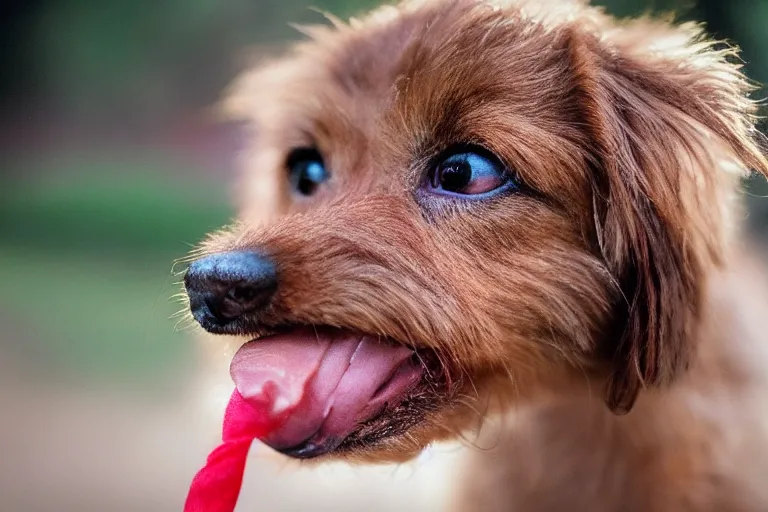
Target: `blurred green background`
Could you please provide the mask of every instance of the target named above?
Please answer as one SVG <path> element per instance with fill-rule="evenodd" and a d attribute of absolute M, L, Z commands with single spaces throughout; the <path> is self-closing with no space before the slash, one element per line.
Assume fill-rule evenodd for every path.
<path fill-rule="evenodd" d="M 229 201 L 233 156 L 240 144 L 235 127 L 216 124 L 209 110 L 234 74 L 254 55 L 269 55 L 300 35 L 288 23 L 323 22 L 309 5 L 346 17 L 378 3 L 374 0 L 167 0 L 159 3 L 130 0 L 16 0 L 3 3 L 0 21 L 0 352 L 0 371 L 11 384 L 76 393 L 97 387 L 124 400 L 174 401 L 195 373 L 197 352 L 187 331 L 175 329 L 171 315 L 181 307 L 169 298 L 179 290 L 170 266 L 207 232 L 226 223 L 232 214 Z M 704 20 L 713 34 L 740 44 L 748 73 L 756 81 L 768 83 L 768 0 L 603 0 L 608 10 L 622 17 L 652 11 L 677 11 L 682 19 Z M 764 236 L 768 222 L 768 190 L 761 180 L 749 184 L 750 225 L 755 237 Z"/>

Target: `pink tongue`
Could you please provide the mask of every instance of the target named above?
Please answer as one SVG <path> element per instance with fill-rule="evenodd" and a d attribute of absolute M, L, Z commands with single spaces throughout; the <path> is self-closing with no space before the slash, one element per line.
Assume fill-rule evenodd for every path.
<path fill-rule="evenodd" d="M 406 347 L 339 330 L 324 329 L 317 331 L 310 329 L 299 329 L 286 334 L 276 335 L 247 343 L 239 350 L 231 364 L 231 374 L 239 392 L 255 410 L 266 432 L 262 440 L 277 449 L 287 449 L 295 447 L 310 439 L 316 444 L 331 440 L 340 441 L 363 422 L 379 413 L 385 406 L 398 404 L 407 392 L 421 377 L 421 368 L 409 361 L 412 351 Z"/>

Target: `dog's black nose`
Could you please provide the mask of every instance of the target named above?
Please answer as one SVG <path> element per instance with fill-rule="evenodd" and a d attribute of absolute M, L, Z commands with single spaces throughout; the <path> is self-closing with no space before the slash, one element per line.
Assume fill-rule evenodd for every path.
<path fill-rule="evenodd" d="M 269 303 L 277 288 L 277 274 L 275 265 L 269 258 L 255 252 L 245 251 L 214 254 L 196 261 L 189 267 L 184 279 L 192 313 L 195 319 L 206 329 L 213 332 L 229 332 L 236 331 L 237 321 L 247 314 L 264 309 Z"/>

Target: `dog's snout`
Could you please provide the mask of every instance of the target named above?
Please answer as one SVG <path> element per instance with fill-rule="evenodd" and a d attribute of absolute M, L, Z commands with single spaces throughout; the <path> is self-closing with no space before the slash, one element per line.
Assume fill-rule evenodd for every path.
<path fill-rule="evenodd" d="M 277 288 L 277 272 L 273 261 L 264 255 L 250 251 L 239 251 L 211 255 L 196 261 L 189 267 L 184 279 L 192 313 L 195 319 L 206 329 L 213 332 L 228 332 L 236 329 L 237 321 L 247 314 L 257 312 L 267 307 Z"/>

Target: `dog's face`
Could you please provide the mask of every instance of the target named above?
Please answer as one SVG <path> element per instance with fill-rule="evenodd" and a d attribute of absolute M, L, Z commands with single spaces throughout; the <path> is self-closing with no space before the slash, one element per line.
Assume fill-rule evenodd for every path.
<path fill-rule="evenodd" d="M 279 61 L 242 77 L 226 106 L 254 124 L 254 144 L 246 156 L 240 222 L 206 242 L 186 278 L 194 316 L 208 331 L 259 338 L 238 353 L 232 371 L 239 388 L 265 403 L 277 422 L 268 443 L 296 457 L 341 455 L 362 460 L 403 460 L 430 443 L 472 427 L 487 408 L 589 385 L 603 394 L 609 408 L 626 412 L 642 387 L 668 383 L 689 361 L 707 271 L 720 260 L 731 231 L 729 205 L 737 175 L 723 170 L 731 164 L 765 169 L 765 161 L 752 141 L 745 82 L 723 54 L 697 42 L 696 30 L 646 22 L 618 26 L 597 11 L 581 5 L 497 5 L 469 0 L 412 2 L 382 10 L 349 26 L 308 29 L 312 39 Z"/>

